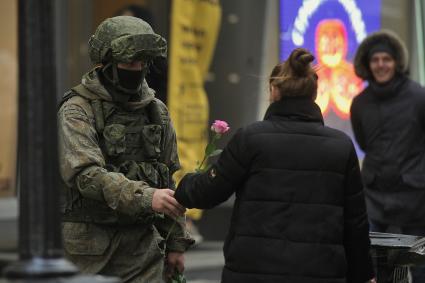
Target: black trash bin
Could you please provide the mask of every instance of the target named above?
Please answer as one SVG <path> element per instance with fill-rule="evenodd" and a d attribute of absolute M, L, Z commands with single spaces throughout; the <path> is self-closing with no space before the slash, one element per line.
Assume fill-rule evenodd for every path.
<path fill-rule="evenodd" d="M 412 266 L 425 265 L 425 238 L 409 235 L 384 233 L 370 232 L 371 246 L 371 253 L 374 264 L 377 280 L 378 283 L 410 283 L 411 279 L 409 269 Z"/>

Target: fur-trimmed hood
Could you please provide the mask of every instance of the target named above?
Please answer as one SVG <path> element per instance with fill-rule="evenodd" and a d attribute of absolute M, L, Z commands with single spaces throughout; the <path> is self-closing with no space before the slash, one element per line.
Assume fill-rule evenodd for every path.
<path fill-rule="evenodd" d="M 354 62 L 355 73 L 361 78 L 365 80 L 369 80 L 373 78 L 371 73 L 369 69 L 369 62 L 368 53 L 371 48 L 377 44 L 384 43 L 388 44 L 395 50 L 396 56 L 397 71 L 402 74 L 406 73 L 408 69 L 408 52 L 406 47 L 402 40 L 393 32 L 388 30 L 382 30 L 371 34 L 364 39 L 359 46 L 355 55 Z"/>

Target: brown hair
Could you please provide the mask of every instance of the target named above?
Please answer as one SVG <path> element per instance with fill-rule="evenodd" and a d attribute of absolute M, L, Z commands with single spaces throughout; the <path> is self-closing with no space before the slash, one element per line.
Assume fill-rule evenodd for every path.
<path fill-rule="evenodd" d="M 276 87 L 282 97 L 310 97 L 315 98 L 317 94 L 317 74 L 310 64 L 315 58 L 308 50 L 301 48 L 295 48 L 292 52 L 287 60 L 276 65 L 273 69 L 270 76 L 269 81 L 270 86 Z"/>

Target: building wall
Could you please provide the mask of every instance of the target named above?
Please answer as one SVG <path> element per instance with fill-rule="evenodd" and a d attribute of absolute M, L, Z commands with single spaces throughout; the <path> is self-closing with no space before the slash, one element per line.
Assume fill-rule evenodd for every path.
<path fill-rule="evenodd" d="M 413 18 L 411 12 L 412 0 L 405 1 L 395 0 L 382 0 L 382 15 L 381 13 L 382 20 L 381 24 L 383 29 L 388 29 L 393 31 L 399 35 L 405 42 L 409 44 L 411 40 L 412 34 L 412 22 Z"/>
<path fill-rule="evenodd" d="M 17 0 L 9 0 L 1 2 L 0 17 L 0 32 L 1 36 L 0 45 L 0 114 L 0 197 L 15 195 L 14 183 L 15 175 L 17 132 L 16 126 L 17 124 L 17 75 L 18 66 L 17 53 Z"/>
<path fill-rule="evenodd" d="M 143 6 L 147 5 L 147 0 L 122 0 L 118 1 L 114 0 L 93 0 L 93 23 L 95 28 L 99 24 L 105 19 L 116 15 L 116 13 L 124 7 L 131 4 L 134 5 L 139 5 Z"/>

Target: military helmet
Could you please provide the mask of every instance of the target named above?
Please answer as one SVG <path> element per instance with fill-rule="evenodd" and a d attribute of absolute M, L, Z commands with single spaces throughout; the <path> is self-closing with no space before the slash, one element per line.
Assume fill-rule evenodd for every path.
<path fill-rule="evenodd" d="M 98 27 L 95 32 L 91 37 L 88 43 L 89 47 L 89 54 L 91 61 L 95 64 L 109 62 L 129 63 L 138 60 L 144 60 L 160 56 L 166 58 L 167 46 L 166 40 L 154 32 L 150 25 L 144 21 L 138 18 L 130 16 L 116 16 L 118 17 L 109 18 L 103 21 Z"/>

